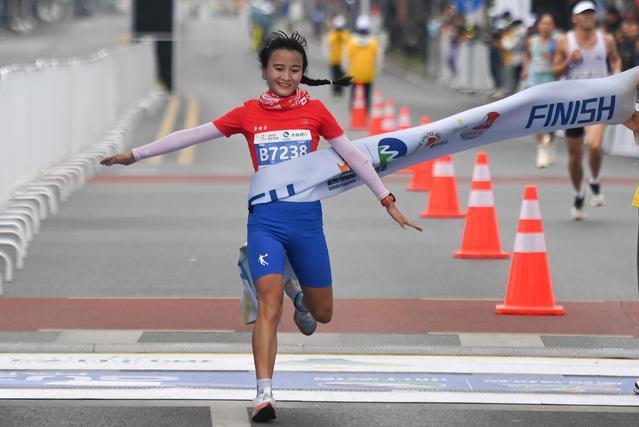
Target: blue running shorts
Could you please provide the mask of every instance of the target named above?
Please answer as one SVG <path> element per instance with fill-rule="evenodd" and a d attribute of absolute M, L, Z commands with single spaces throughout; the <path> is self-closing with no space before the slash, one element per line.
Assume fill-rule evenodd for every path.
<path fill-rule="evenodd" d="M 331 286 L 332 280 L 328 250 L 323 230 L 322 212 L 320 202 L 290 202 L 276 201 L 268 203 L 255 205 L 248 217 L 247 235 L 249 268 L 254 281 L 267 274 L 283 274 L 287 255 L 300 284 L 307 287 L 320 288 Z"/>

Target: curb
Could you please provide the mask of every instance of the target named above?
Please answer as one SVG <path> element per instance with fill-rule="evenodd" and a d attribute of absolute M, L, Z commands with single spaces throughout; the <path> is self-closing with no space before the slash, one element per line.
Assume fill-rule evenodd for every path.
<path fill-rule="evenodd" d="M 278 354 L 324 354 L 337 355 L 341 354 L 356 355 L 362 354 L 373 355 L 424 355 L 457 356 L 528 357 L 596 358 L 639 359 L 639 349 L 603 348 L 598 349 L 557 347 L 552 348 L 528 347 L 479 347 L 440 345 L 436 346 L 407 346 L 387 345 L 363 346 L 286 344 L 278 346 Z M 174 353 L 251 354 L 251 343 L 147 343 L 125 344 L 66 344 L 44 343 L 0 343 L 0 353 L 148 353 L 152 354 L 163 353 Z"/>

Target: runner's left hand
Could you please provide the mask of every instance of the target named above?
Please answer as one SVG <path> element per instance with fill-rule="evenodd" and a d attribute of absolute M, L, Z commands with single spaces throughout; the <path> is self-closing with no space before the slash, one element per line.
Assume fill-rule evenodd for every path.
<path fill-rule="evenodd" d="M 408 226 L 413 228 L 419 231 L 423 231 L 421 227 L 407 220 L 404 216 L 399 210 L 394 203 L 390 203 L 386 208 L 389 215 L 404 229 Z"/>
<path fill-rule="evenodd" d="M 639 112 L 635 111 L 631 117 L 623 123 L 625 126 L 631 130 L 636 133 L 639 133 Z"/>

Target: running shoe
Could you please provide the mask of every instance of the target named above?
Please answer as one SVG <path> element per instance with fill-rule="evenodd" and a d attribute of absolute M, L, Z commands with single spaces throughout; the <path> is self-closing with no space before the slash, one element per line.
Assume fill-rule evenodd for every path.
<path fill-rule="evenodd" d="M 537 147 L 537 153 L 536 164 L 537 168 L 545 168 L 550 165 L 547 147 L 541 145 Z"/>
<path fill-rule="evenodd" d="M 638 394 L 639 396 L 639 380 L 638 380 L 636 381 L 635 381 L 633 390 L 635 394 Z"/>
<path fill-rule="evenodd" d="M 554 144 L 552 140 L 551 134 L 544 134 L 542 141 L 537 147 L 537 161 L 536 159 L 537 168 L 543 168 L 551 166 L 554 163 L 556 155 Z"/>
<path fill-rule="evenodd" d="M 580 221 L 585 219 L 585 213 L 584 204 L 585 198 L 583 197 L 575 196 L 574 203 L 571 211 L 572 219 L 576 221 Z"/>
<path fill-rule="evenodd" d="M 294 321 L 301 333 L 308 336 L 312 335 L 315 331 L 317 326 L 317 322 L 311 314 L 302 303 L 302 299 L 303 295 L 301 287 L 297 279 L 289 279 L 286 283 L 284 288 L 287 295 L 293 302 L 295 308 Z"/>
<path fill-rule="evenodd" d="M 254 409 L 251 416 L 252 421 L 257 422 L 267 422 L 271 420 L 276 418 L 275 409 L 276 403 L 270 391 L 264 391 L 254 399 Z"/>
<path fill-rule="evenodd" d="M 589 185 L 591 190 L 592 196 L 590 200 L 591 206 L 596 207 L 600 207 L 605 205 L 606 201 L 604 196 L 602 192 L 600 183 L 590 183 Z"/>

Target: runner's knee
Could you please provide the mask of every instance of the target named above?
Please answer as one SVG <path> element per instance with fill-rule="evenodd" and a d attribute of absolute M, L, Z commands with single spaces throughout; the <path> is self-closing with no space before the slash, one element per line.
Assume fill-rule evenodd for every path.
<path fill-rule="evenodd" d="M 262 298 L 262 296 L 259 300 L 258 316 L 264 320 L 270 323 L 278 323 L 281 319 L 283 308 L 283 303 L 282 298 Z"/>
<path fill-rule="evenodd" d="M 312 309 L 311 313 L 316 320 L 320 323 L 329 323 L 332 319 L 333 310 L 332 309 L 332 305 L 325 305 L 327 306 L 322 306 Z"/>

